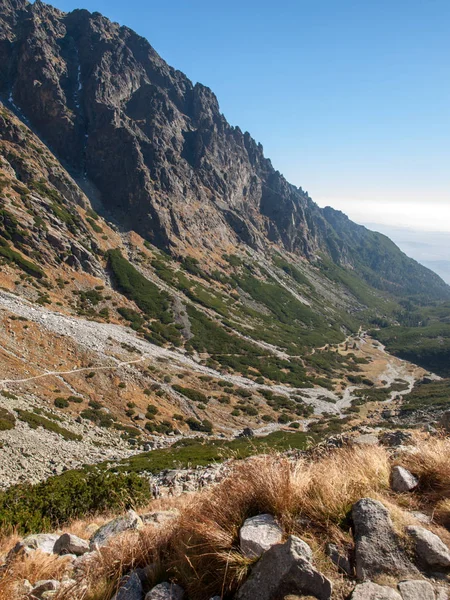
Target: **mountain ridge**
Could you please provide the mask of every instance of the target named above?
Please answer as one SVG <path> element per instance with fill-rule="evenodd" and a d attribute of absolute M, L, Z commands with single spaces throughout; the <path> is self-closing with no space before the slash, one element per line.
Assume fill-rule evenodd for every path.
<path fill-rule="evenodd" d="M 413 283 L 420 292 L 450 297 L 450 290 L 436 277 L 396 255 L 401 264 L 390 281 L 390 265 L 383 260 L 384 244 L 371 233 L 369 242 L 355 224 L 350 225 L 331 209 L 321 210 L 302 189 L 289 184 L 264 156 L 262 146 L 237 127 L 230 126 L 220 112 L 217 99 L 210 89 L 198 83 L 193 85 L 186 76 L 167 65 L 144 38 L 96 13 L 80 10 L 65 14 L 40 1 L 33 3 L 5 0 L 1 44 L 0 89 L 74 174 L 92 181 L 99 191 L 104 208 L 122 223 L 153 243 L 178 255 L 189 253 L 193 248 L 206 254 L 241 242 L 264 252 L 272 243 L 314 262 L 323 251 L 337 263 L 350 267 L 376 287 L 411 293 Z M 375 255 L 380 247 L 377 278 L 374 269 L 360 258 L 361 240 Z M 401 289 L 401 270 L 408 266 L 407 289 Z"/>

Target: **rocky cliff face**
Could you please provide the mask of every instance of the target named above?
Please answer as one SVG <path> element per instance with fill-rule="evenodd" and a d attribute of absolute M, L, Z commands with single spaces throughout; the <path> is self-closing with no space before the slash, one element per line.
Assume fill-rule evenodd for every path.
<path fill-rule="evenodd" d="M 341 220 L 331 208 L 324 214 L 302 189 L 289 184 L 264 156 L 262 146 L 237 127 L 230 126 L 220 112 L 217 100 L 211 90 L 200 84 L 193 85 L 185 75 L 167 65 L 144 38 L 96 13 L 80 10 L 65 14 L 40 1 L 30 4 L 24 0 L 0 0 L 0 92 L 21 118 L 26 119 L 68 168 L 85 183 L 94 183 L 99 191 L 104 211 L 126 227 L 132 229 L 159 246 L 181 256 L 189 248 L 222 254 L 232 245 L 243 243 L 261 251 L 273 243 L 288 251 L 314 259 L 323 251 L 336 262 L 358 270 L 365 277 L 372 266 L 362 262 L 356 237 L 366 246 L 366 230 L 351 224 L 341 228 Z M 438 295 L 447 295 L 447 289 L 439 279 L 415 264 L 409 262 L 415 280 L 426 280 L 424 290 L 434 289 Z M 391 281 L 389 260 L 376 260 L 380 273 L 371 283 L 384 287 L 399 288 L 398 278 Z M 388 259 L 394 254 L 398 259 L 398 250 L 390 248 Z M 374 252 L 378 252 L 379 242 L 369 244 Z"/>

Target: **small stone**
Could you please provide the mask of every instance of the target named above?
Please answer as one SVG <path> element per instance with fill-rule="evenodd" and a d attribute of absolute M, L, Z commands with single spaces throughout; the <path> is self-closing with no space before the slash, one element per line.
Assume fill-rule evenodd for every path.
<path fill-rule="evenodd" d="M 143 525 L 142 521 L 136 512 L 131 509 L 125 516 L 119 517 L 107 523 L 99 528 L 90 539 L 90 549 L 92 550 L 107 544 L 110 539 L 126 531 L 140 529 Z"/>
<path fill-rule="evenodd" d="M 167 582 L 162 582 L 164 583 L 159 584 L 150 590 L 145 596 L 145 600 L 183 600 L 185 594 L 183 589 L 179 585 Z"/>
<path fill-rule="evenodd" d="M 435 595 L 432 584 L 428 582 L 423 580 L 410 580 L 406 581 L 402 581 L 397 585 L 403 600 L 435 600 Z"/>
<path fill-rule="evenodd" d="M 429 524 L 432 522 L 432 518 L 424 513 L 418 511 L 414 511 L 411 513 L 414 518 L 418 521 L 425 524 Z"/>
<path fill-rule="evenodd" d="M 264 514 L 246 519 L 239 533 L 240 539 L 240 548 L 245 557 L 252 558 L 259 557 L 272 546 L 281 542 L 283 534 L 283 531 L 272 516 L 268 514 Z"/>
<path fill-rule="evenodd" d="M 371 582 L 368 582 L 359 584 L 355 587 L 349 600 L 402 600 L 402 599 L 399 593 L 390 587 L 378 585 Z"/>
<path fill-rule="evenodd" d="M 409 492 L 415 489 L 419 482 L 417 478 L 408 470 L 400 466 L 395 466 L 392 471 L 391 478 L 391 486 L 394 491 L 401 493 Z"/>
<path fill-rule="evenodd" d="M 69 533 L 65 533 L 56 541 L 54 547 L 53 552 L 56 554 L 71 554 L 79 556 L 89 551 L 89 543 L 86 541 L 76 536 Z"/>
<path fill-rule="evenodd" d="M 434 568 L 450 568 L 450 550 L 438 536 L 425 528 L 416 526 L 410 526 L 406 528 L 407 533 L 415 540 L 415 551 L 420 560 L 429 567 Z"/>

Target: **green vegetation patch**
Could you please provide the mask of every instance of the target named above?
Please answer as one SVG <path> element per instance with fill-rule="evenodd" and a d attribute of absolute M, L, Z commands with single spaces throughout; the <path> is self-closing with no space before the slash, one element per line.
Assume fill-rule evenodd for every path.
<path fill-rule="evenodd" d="M 13 414 L 11 413 L 7 410 L 1 407 L 0 408 L 0 431 L 4 431 L 12 429 L 15 427 L 16 420 Z"/>
<path fill-rule="evenodd" d="M 171 387 L 175 390 L 195 402 L 207 404 L 209 399 L 206 395 L 199 391 L 194 389 L 185 387 L 176 384 Z"/>
<path fill-rule="evenodd" d="M 6 533 L 15 528 L 22 534 L 50 531 L 62 526 L 71 520 L 109 511 L 121 511 L 143 505 L 148 502 L 150 490 L 148 481 L 134 474 L 115 474 L 99 469 L 92 468 L 84 470 L 70 471 L 35 485 L 25 484 L 15 485 L 0 493 L 0 529 Z"/>
<path fill-rule="evenodd" d="M 170 304 L 170 296 L 166 293 L 159 290 L 157 286 L 148 280 L 132 265 L 123 257 L 119 249 L 116 249 L 108 251 L 108 263 L 113 273 L 118 287 L 122 293 L 135 302 L 140 309 L 149 317 L 158 319 L 171 320 L 168 311 Z"/>
<path fill-rule="evenodd" d="M 160 449 L 132 456 L 115 467 L 119 471 L 134 472 L 138 473 L 145 472 L 157 473 L 165 469 L 182 468 L 189 466 L 198 467 L 207 465 L 217 461 L 222 461 L 228 458 L 244 458 L 254 455 L 265 453 L 271 450 L 278 451 L 293 449 L 306 449 L 311 442 L 317 441 L 319 437 L 301 432 L 284 432 L 278 431 L 264 437 L 252 438 L 240 438 L 230 441 L 187 439 L 181 440 L 169 448 Z"/>
<path fill-rule="evenodd" d="M 444 409 L 446 410 L 450 408 L 450 379 L 443 379 L 445 380 L 420 382 L 416 383 L 411 393 L 406 396 L 402 406 L 402 412 L 413 412 L 417 410 L 438 409 Z"/>
<path fill-rule="evenodd" d="M 53 421 L 36 413 L 24 410 L 18 409 L 17 412 L 19 419 L 27 423 L 31 429 L 36 429 L 42 427 L 48 431 L 61 435 L 65 440 L 76 441 L 81 441 L 82 436 L 74 433 L 62 427 Z"/>
<path fill-rule="evenodd" d="M 0 238 L 0 256 L 4 258 L 6 261 L 14 263 L 16 265 L 25 272 L 30 275 L 34 277 L 39 279 L 45 276 L 44 271 L 34 263 L 26 259 L 20 254 L 11 248 L 5 241 Z"/>

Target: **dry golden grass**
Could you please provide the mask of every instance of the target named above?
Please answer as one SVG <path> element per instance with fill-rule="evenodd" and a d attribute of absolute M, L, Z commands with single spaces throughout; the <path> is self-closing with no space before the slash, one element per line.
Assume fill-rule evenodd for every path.
<path fill-rule="evenodd" d="M 19 556 L 8 566 L 0 579 L 0 600 L 14 600 L 27 597 L 21 587 L 24 580 L 28 580 L 32 584 L 38 581 L 48 579 L 61 579 L 68 571 L 70 564 L 70 559 L 46 554 L 39 551 L 35 551 L 28 556 Z"/>
<path fill-rule="evenodd" d="M 417 446 L 414 451 L 402 454 L 397 462 L 410 470 L 419 477 L 420 483 L 420 490 L 423 496 L 428 502 L 435 503 L 441 499 L 450 497 L 450 438 L 445 436 L 439 437 L 433 436 L 421 437 L 417 436 Z"/>
<path fill-rule="evenodd" d="M 335 450 L 312 460 L 300 459 L 293 463 L 285 457 L 277 455 L 261 456 L 235 463 L 228 477 L 218 485 L 195 494 L 159 500 L 149 504 L 148 510 L 178 509 L 179 516 L 160 525 L 152 524 L 139 531 L 130 532 L 115 539 L 75 573 L 76 587 L 59 594 L 58 600 L 107 600 L 117 590 L 121 577 L 133 569 L 153 566 L 147 573 L 150 585 L 165 579 L 173 579 L 180 583 L 192 600 L 206 600 L 212 596 L 232 593 L 245 577 L 252 562 L 240 553 L 238 539 L 240 526 L 247 517 L 267 512 L 277 517 L 286 534 L 297 534 L 311 545 L 318 567 L 336 582 L 336 598 L 345 597 L 349 590 L 349 582 L 345 581 L 325 554 L 325 542 L 334 541 L 341 545 L 352 545 L 349 517 L 352 505 L 362 497 L 368 496 L 379 499 L 386 505 L 399 532 L 416 521 L 407 511 L 423 505 L 434 514 L 437 522 L 448 525 L 450 514 L 450 470 L 448 461 L 450 440 L 418 438 L 415 450 L 392 459 L 386 449 L 379 447 L 358 447 Z M 37 564 L 13 566 L 8 583 L 0 583 L 0 598 L 16 599 L 21 597 L 11 586 L 21 578 L 46 575 L 58 578 L 55 572 L 57 559 L 50 557 L 47 564 L 42 557 Z M 420 491 L 406 496 L 392 493 L 388 485 L 392 464 L 403 464 L 421 477 Z M 66 529 L 84 537 L 91 520 L 76 522 Z M 450 534 L 433 525 L 433 530 L 447 542 Z M 9 597 L 2 595 L 3 589 L 8 589 Z M 94 519 L 95 524 L 100 524 L 102 519 Z"/>

